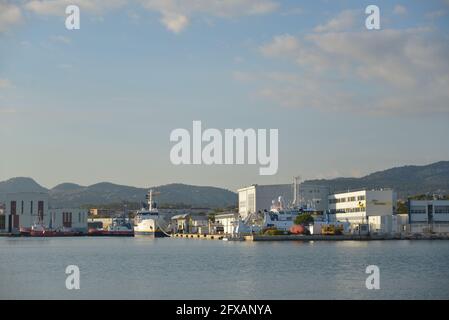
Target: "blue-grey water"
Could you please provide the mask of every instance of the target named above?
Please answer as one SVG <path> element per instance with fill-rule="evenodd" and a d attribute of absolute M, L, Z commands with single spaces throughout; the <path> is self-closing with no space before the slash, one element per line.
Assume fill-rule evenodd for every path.
<path fill-rule="evenodd" d="M 449 299 L 449 241 L 378 241 L 362 242 L 352 241 L 330 242 L 232 242 L 182 239 L 120 238 L 0 238 L 0 298 L 5 299 L 162 299 Z M 77 265 L 80 270 L 80 290 L 68 290 L 65 285 L 66 279 L 65 269 L 69 265 Z M 377 265 L 380 270 L 380 290 L 368 290 L 364 283 L 369 274 L 365 273 L 367 265 Z"/>

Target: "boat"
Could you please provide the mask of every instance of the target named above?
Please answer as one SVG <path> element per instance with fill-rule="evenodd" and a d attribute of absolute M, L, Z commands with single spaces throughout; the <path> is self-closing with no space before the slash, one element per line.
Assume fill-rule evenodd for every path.
<path fill-rule="evenodd" d="M 82 236 L 83 234 L 82 232 L 72 229 L 73 228 L 62 227 L 51 231 L 54 231 L 54 236 L 57 237 L 67 237 Z"/>
<path fill-rule="evenodd" d="M 108 227 L 107 230 L 103 231 L 103 235 L 108 236 L 134 236 L 134 232 L 133 227 L 129 221 L 125 216 L 113 218 L 111 223 Z"/>
<path fill-rule="evenodd" d="M 44 226 L 42 223 L 36 223 L 32 225 L 29 234 L 29 236 L 34 237 L 54 237 L 56 234 L 57 233 L 53 230 Z"/>
<path fill-rule="evenodd" d="M 22 227 L 22 225 L 19 229 L 19 231 L 20 235 L 25 236 L 30 236 L 31 232 L 31 226 L 30 228 Z"/>
<path fill-rule="evenodd" d="M 169 236 L 160 226 L 162 220 L 160 217 L 156 202 L 153 202 L 153 196 L 154 194 L 152 189 L 150 189 L 146 197 L 147 199 L 147 205 L 143 205 L 141 209 L 137 211 L 136 216 L 134 220 L 134 235 L 138 236 L 143 235 L 157 237 L 165 237 Z"/>
<path fill-rule="evenodd" d="M 19 229 L 20 235 L 24 236 L 35 237 L 65 237 L 80 236 L 84 234 L 79 231 L 66 227 L 57 228 L 57 229 L 51 227 L 53 221 L 50 221 L 50 226 L 46 227 L 43 222 L 39 219 L 40 220 L 36 222 L 30 227 L 20 227 Z"/>

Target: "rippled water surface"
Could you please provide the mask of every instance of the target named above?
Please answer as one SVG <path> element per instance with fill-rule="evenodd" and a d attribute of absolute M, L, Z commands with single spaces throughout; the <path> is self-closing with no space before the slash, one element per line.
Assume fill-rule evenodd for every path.
<path fill-rule="evenodd" d="M 230 242 L 206 240 L 131 238 L 0 238 L 0 298 L 79 299 L 91 298 L 134 299 L 449 299 L 449 241 L 382 241 L 360 242 L 352 241 L 330 242 Z M 68 265 L 77 265 L 80 270 L 80 290 L 67 290 L 65 286 L 66 277 L 65 270 Z M 380 269 L 380 290 L 367 290 L 365 284 L 367 276 L 365 270 L 368 265 L 377 265 Z"/>

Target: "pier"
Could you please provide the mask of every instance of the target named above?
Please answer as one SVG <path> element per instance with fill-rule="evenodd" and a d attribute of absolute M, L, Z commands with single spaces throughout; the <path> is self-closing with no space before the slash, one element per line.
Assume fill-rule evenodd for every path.
<path fill-rule="evenodd" d="M 224 235 L 220 235 L 214 234 L 216 235 L 210 234 L 188 234 L 176 233 L 171 235 L 172 238 L 181 238 L 196 239 L 215 240 L 221 240 L 226 236 Z"/>
<path fill-rule="evenodd" d="M 391 240 L 449 240 L 449 235 L 442 234 L 440 235 L 421 235 L 415 234 L 413 235 L 273 235 L 250 235 L 239 237 L 238 240 L 249 241 L 368 241 Z M 177 233 L 170 236 L 173 238 L 198 239 L 207 240 L 220 240 L 227 239 L 232 240 L 238 239 L 230 235 L 216 234 L 185 234 Z"/>

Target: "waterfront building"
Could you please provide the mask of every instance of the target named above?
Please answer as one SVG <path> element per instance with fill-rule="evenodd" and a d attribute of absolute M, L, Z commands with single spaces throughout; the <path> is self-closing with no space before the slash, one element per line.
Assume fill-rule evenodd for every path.
<path fill-rule="evenodd" d="M 350 223 L 353 229 L 367 224 L 371 233 L 391 233 L 397 230 L 396 220 L 393 216 L 396 210 L 396 194 L 390 189 L 381 189 L 379 190 L 360 190 L 333 194 L 328 196 L 329 210 L 331 215 L 335 215 L 337 221 Z"/>
<path fill-rule="evenodd" d="M 171 218 L 172 222 L 172 231 L 175 233 L 200 233 L 204 233 L 204 230 L 208 228 L 209 221 L 208 217 L 204 215 L 194 215 L 190 213 L 184 214 L 176 215 Z"/>
<path fill-rule="evenodd" d="M 73 208 L 63 208 L 61 209 L 49 209 L 49 223 L 47 224 L 50 228 L 57 229 L 66 228 L 81 232 L 88 232 L 88 215 L 89 211 L 87 209 Z"/>
<path fill-rule="evenodd" d="M 89 215 L 92 216 L 110 216 L 111 214 L 110 210 L 106 209 L 96 208 L 92 208 L 90 209 L 89 210 Z"/>
<path fill-rule="evenodd" d="M 87 221 L 88 211 L 81 209 L 49 209 L 49 197 L 47 193 L 33 192 L 23 192 L 19 193 L 12 193 L 4 194 L 0 202 L 2 202 L 3 211 L 0 215 L 0 232 L 9 233 L 18 233 L 21 228 L 30 228 L 34 224 L 40 223 L 47 227 L 56 229 L 65 227 L 84 232 L 87 231 Z"/>
<path fill-rule="evenodd" d="M 321 214 L 327 211 L 328 207 L 327 201 L 329 193 L 329 187 L 325 186 L 315 185 L 303 183 L 298 186 L 298 188 L 295 188 L 295 183 L 291 184 L 258 185 L 256 184 L 239 189 L 238 188 L 239 211 L 240 218 L 245 219 L 249 214 L 270 209 L 272 201 L 281 197 L 287 206 L 295 205 L 307 208 L 312 209 Z M 298 190 L 296 197 L 295 194 L 295 190 Z"/>
<path fill-rule="evenodd" d="M 10 193 L 4 194 L 1 200 L 4 207 L 3 214 L 0 215 L 0 232 L 9 233 L 15 233 L 19 232 L 20 227 L 30 228 L 36 222 L 41 221 L 45 224 L 49 224 L 48 201 L 48 193 L 32 192 L 25 192 L 23 193 Z"/>
<path fill-rule="evenodd" d="M 415 233 L 449 233 L 449 200 L 409 200 L 408 203 L 410 232 Z"/>
<path fill-rule="evenodd" d="M 230 235 L 235 233 L 235 229 L 238 223 L 238 214 L 236 213 L 222 213 L 224 214 L 219 214 L 215 215 L 215 221 L 212 223 L 210 223 L 210 233 L 213 234 L 217 234 L 219 233 L 226 234 Z"/>

